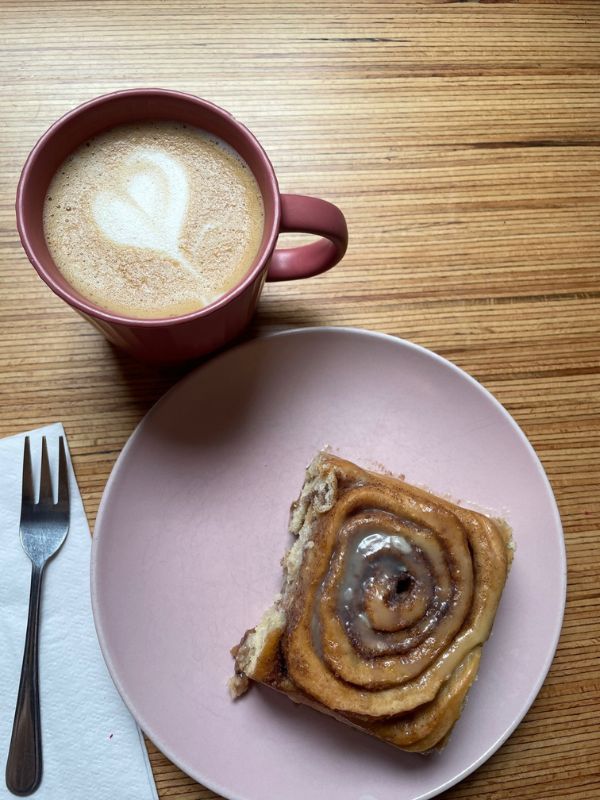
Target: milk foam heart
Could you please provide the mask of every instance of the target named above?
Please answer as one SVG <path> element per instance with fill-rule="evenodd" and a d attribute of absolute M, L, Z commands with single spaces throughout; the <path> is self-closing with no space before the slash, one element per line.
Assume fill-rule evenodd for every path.
<path fill-rule="evenodd" d="M 119 126 L 84 143 L 61 166 L 49 186 L 44 209 L 44 229 L 48 247 L 59 270 L 76 290 L 98 305 L 129 316 L 142 317 L 176 316 L 203 307 L 238 283 L 250 267 L 258 251 L 264 227 L 264 216 L 261 193 L 251 170 L 230 146 L 204 131 L 177 123 L 161 121 Z"/>
<path fill-rule="evenodd" d="M 140 150 L 132 154 L 123 164 L 123 191 L 100 191 L 93 200 L 94 219 L 106 237 L 118 244 L 157 250 L 170 256 L 195 275 L 195 269 L 179 250 L 179 238 L 188 204 L 188 181 L 185 171 L 176 159 L 160 151 Z"/>

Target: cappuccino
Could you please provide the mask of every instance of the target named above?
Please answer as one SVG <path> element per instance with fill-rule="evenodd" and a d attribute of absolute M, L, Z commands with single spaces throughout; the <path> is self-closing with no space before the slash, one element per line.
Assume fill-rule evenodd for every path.
<path fill-rule="evenodd" d="M 250 168 L 228 144 L 203 130 L 180 123 L 158 121 L 118 126 L 85 142 L 64 161 L 50 183 L 44 206 L 44 233 L 51 256 L 61 273 L 74 289 L 100 307 L 131 317 L 156 318 L 176 316 L 192 312 L 216 300 L 239 282 L 248 271 L 259 250 L 265 224 L 261 192 Z"/>

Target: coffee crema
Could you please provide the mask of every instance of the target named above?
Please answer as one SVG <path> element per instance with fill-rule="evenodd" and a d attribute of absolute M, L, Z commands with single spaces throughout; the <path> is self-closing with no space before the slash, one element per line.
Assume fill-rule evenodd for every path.
<path fill-rule="evenodd" d="M 216 136 L 182 123 L 157 121 L 118 126 L 85 142 L 65 160 L 51 181 L 44 204 L 44 231 L 50 254 L 61 273 L 74 289 L 100 307 L 131 317 L 152 318 L 179 316 L 204 307 L 235 286 L 246 274 L 258 252 L 264 229 L 264 213 L 261 193 L 251 170 L 236 151 Z"/>

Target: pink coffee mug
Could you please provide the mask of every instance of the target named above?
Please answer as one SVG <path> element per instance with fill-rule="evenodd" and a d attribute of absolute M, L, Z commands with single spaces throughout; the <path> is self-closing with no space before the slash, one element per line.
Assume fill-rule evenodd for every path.
<path fill-rule="evenodd" d="M 17 191 L 16 207 L 17 225 L 22 244 L 31 263 L 50 288 L 103 333 L 109 341 L 142 359 L 162 363 L 188 360 L 215 351 L 236 337 L 248 324 L 254 312 L 265 280 L 276 281 L 314 276 L 334 266 L 343 256 L 347 248 L 348 234 L 344 216 L 336 206 L 324 200 L 306 196 L 281 194 L 272 165 L 254 135 L 227 112 L 205 100 L 176 91 L 156 89 L 136 89 L 111 93 L 92 100 L 74 109 L 54 123 L 35 145 L 24 166 Z M 259 251 L 244 277 L 237 285 L 208 306 L 181 316 L 156 319 L 137 319 L 103 309 L 84 297 L 68 284 L 52 260 L 43 233 L 43 206 L 50 180 L 64 159 L 86 140 L 116 125 L 146 120 L 177 120 L 215 134 L 233 146 L 253 171 L 262 193 L 265 215 L 264 231 Z M 280 232 L 306 232 L 323 237 L 316 242 L 295 248 L 274 249 Z"/>

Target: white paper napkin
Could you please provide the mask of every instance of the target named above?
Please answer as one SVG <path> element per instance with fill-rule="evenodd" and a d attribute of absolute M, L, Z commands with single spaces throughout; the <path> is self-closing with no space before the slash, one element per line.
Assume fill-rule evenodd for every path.
<path fill-rule="evenodd" d="M 141 733 L 116 691 L 101 655 L 92 617 L 90 594 L 90 532 L 73 470 L 70 465 L 71 516 L 69 532 L 64 545 L 45 570 L 41 604 L 39 655 L 41 720 L 44 771 L 41 786 L 33 796 L 37 800 L 156 800 L 157 793 Z M 25 434 L 0 440 L 0 798 L 14 798 L 5 785 L 4 776 L 19 682 L 28 609 L 31 565 L 20 544 L 19 531 L 23 443 Z M 30 432 L 34 473 L 37 481 L 42 434 L 47 436 L 52 474 L 56 477 L 58 436 L 65 433 L 60 423 Z"/>

